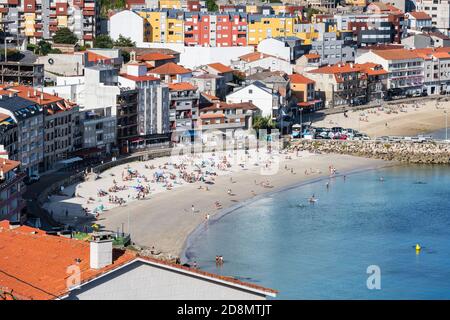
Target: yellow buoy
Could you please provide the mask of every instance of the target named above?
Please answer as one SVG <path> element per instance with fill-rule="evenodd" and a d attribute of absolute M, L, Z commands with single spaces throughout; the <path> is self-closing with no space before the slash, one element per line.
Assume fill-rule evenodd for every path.
<path fill-rule="evenodd" d="M 418 245 L 417 243 L 415 248 L 417 252 L 421 250 L 421 248 L 419 244 Z"/>

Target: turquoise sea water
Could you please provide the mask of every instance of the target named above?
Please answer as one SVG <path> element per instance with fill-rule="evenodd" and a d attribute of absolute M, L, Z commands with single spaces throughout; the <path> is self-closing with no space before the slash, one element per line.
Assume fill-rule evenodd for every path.
<path fill-rule="evenodd" d="M 374 170 L 331 179 L 329 190 L 325 186 L 328 179 L 267 196 L 235 210 L 216 221 L 212 221 L 195 237 L 186 254 L 190 262 L 196 261 L 201 269 L 229 276 L 279 290 L 278 298 L 283 299 L 450 299 L 450 166 L 408 166 Z M 368 290 L 366 283 L 368 276 L 367 267 L 371 265 L 378 265 L 381 271 L 381 290 Z M 223 255 L 225 262 L 222 267 L 215 267 L 215 255 Z M 318 200 L 314 205 L 309 204 L 308 199 L 313 193 Z M 423 247 L 418 256 L 414 247 L 417 242 Z"/>

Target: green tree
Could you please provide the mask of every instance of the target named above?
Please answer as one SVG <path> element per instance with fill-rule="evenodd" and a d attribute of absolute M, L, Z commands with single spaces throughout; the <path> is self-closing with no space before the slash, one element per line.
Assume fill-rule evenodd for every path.
<path fill-rule="evenodd" d="M 306 12 L 307 20 L 310 21 L 311 21 L 312 16 L 316 14 L 318 14 L 321 12 L 317 9 L 315 8 L 310 8 L 312 7 L 308 8 L 307 8 Z"/>
<path fill-rule="evenodd" d="M 121 35 L 119 35 L 119 38 L 114 42 L 114 46 L 119 47 L 134 47 L 136 46 L 136 42 L 132 41 L 131 38 L 125 37 Z"/>
<path fill-rule="evenodd" d="M 218 7 L 215 1 L 216 0 L 206 0 L 206 5 L 209 12 L 213 12 L 218 11 Z"/>
<path fill-rule="evenodd" d="M 123 59 L 123 62 L 126 63 L 130 61 L 130 53 L 126 51 L 121 50 L 121 55 Z"/>
<path fill-rule="evenodd" d="M 275 126 L 270 115 L 265 117 L 258 115 L 253 118 L 253 123 L 252 125 L 253 129 L 258 130 L 256 131 L 263 129 L 271 129 L 275 128 Z"/>
<path fill-rule="evenodd" d="M 125 9 L 126 5 L 126 0 L 100 0 L 100 14 L 102 18 L 107 18 L 109 9 L 110 10 L 119 9 Z"/>
<path fill-rule="evenodd" d="M 74 33 L 67 28 L 60 28 L 62 29 L 58 29 L 53 37 L 53 41 L 54 43 L 63 44 L 76 44 L 78 41 L 78 39 Z"/>
<path fill-rule="evenodd" d="M 38 42 L 35 49 L 35 53 L 39 55 L 47 55 L 52 49 L 52 47 L 50 43 L 44 40 L 42 40 Z"/>
<path fill-rule="evenodd" d="M 96 37 L 94 41 L 94 47 L 97 48 L 113 48 L 114 44 L 113 40 L 108 36 L 110 35 L 100 35 Z"/>

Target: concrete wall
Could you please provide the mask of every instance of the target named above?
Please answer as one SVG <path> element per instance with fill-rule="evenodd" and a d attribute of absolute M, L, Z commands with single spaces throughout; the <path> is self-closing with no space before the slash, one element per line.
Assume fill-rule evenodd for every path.
<path fill-rule="evenodd" d="M 258 44 L 257 51 L 260 52 L 277 57 L 278 57 L 287 61 L 290 61 L 291 59 L 290 51 L 290 47 L 286 47 L 284 42 L 271 38 L 267 39 L 264 39 Z"/>
<path fill-rule="evenodd" d="M 50 72 L 56 75 L 72 76 L 83 75 L 83 64 L 84 54 L 49 54 L 46 56 L 38 57 L 37 63 L 44 64 L 44 69 L 46 72 Z"/>
<path fill-rule="evenodd" d="M 125 10 L 115 14 L 110 18 L 109 23 L 109 33 L 110 37 L 114 40 L 118 39 L 120 35 L 130 38 L 138 45 L 144 41 L 144 19 L 135 13 L 129 10 Z"/>
<path fill-rule="evenodd" d="M 83 286 L 81 289 L 72 291 L 68 299 L 73 300 L 104 300 L 108 299 L 115 300 L 190 300 L 196 299 L 201 300 L 209 299 L 218 300 L 243 299 L 247 300 L 264 299 L 260 295 L 203 279 L 178 272 L 137 261 L 123 268 Z"/>
<path fill-rule="evenodd" d="M 218 62 L 222 63 L 226 65 L 230 65 L 232 60 L 248 53 L 254 52 L 254 48 L 252 46 L 232 47 L 196 47 L 184 46 L 183 44 L 153 43 L 146 42 L 137 46 L 148 48 L 168 48 L 180 52 L 180 64 L 188 68 L 194 68 L 211 63 Z"/>

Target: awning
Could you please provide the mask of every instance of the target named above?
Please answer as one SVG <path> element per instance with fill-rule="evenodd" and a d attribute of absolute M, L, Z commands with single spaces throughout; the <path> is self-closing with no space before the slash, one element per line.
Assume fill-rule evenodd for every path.
<path fill-rule="evenodd" d="M 144 139 L 140 137 L 133 137 L 132 139 L 131 137 L 128 141 L 131 143 L 136 142 L 140 142 L 144 141 Z"/>
<path fill-rule="evenodd" d="M 91 147 L 93 148 L 89 148 L 78 150 L 72 153 L 74 155 L 82 157 L 85 156 L 97 153 L 103 152 L 103 150 L 99 148 L 95 147 Z"/>

